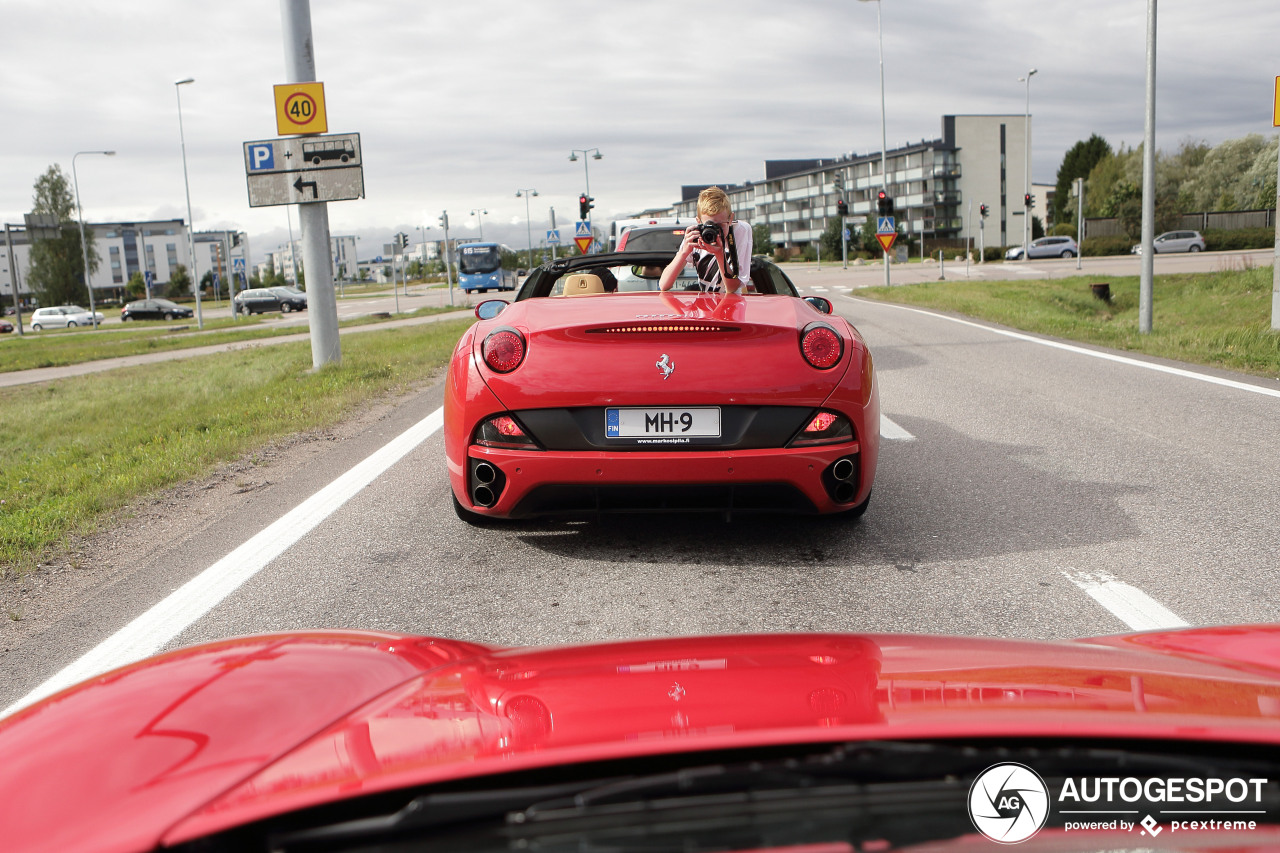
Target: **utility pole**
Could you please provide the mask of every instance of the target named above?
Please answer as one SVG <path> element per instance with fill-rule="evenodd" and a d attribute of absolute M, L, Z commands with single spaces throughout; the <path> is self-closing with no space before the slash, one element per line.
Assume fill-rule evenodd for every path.
<path fill-rule="evenodd" d="M 314 369 L 341 362 L 341 354 L 336 305 L 329 254 L 331 242 L 326 202 L 310 202 L 298 205 L 303 247 L 303 268 L 307 271 L 308 315 Z M 281 0 L 287 83 L 315 82 L 316 75 L 309 0 Z"/>
<path fill-rule="evenodd" d="M 555 212 L 553 207 L 549 207 L 551 230 L 556 230 Z M 558 258 L 556 252 L 557 247 L 557 243 L 551 243 L 551 256 L 553 262 Z"/>
<path fill-rule="evenodd" d="M 1154 262 L 1155 134 L 1156 12 L 1156 0 L 1148 0 L 1146 51 L 1146 109 L 1144 135 L 1141 238 L 1142 248 L 1139 305 L 1139 333 L 1148 335 L 1152 330 Z"/>
<path fill-rule="evenodd" d="M 449 234 L 449 219 L 446 209 L 439 219 L 444 235 L 444 261 L 449 294 L 450 306 L 454 305 L 453 282 Z"/>

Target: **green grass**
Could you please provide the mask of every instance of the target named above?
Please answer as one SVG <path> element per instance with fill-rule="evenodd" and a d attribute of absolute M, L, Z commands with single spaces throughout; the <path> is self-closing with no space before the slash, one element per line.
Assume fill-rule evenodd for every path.
<path fill-rule="evenodd" d="M 206 321 L 204 331 L 198 331 L 195 319 L 170 322 L 141 321 L 103 326 L 96 331 L 85 328 L 79 329 L 31 331 L 24 317 L 25 335 L 9 334 L 0 339 L 0 372 L 69 365 L 89 361 L 296 334 L 307 334 L 307 326 L 279 327 L 258 315 L 237 320 L 229 318 Z M 397 319 L 462 310 L 465 306 L 453 308 L 428 307 L 391 317 Z M 342 328 L 371 323 L 386 322 L 386 318 L 363 317 L 341 323 Z"/>
<path fill-rule="evenodd" d="M 1263 267 L 1233 271 L 1157 276 L 1153 284 L 1152 333 L 1144 335 L 1138 332 L 1139 277 L 1092 278 L 1088 277 L 1026 281 L 943 281 L 903 286 L 863 288 L 853 292 L 856 296 L 950 311 L 1036 333 L 1155 356 L 1280 379 L 1280 332 L 1271 331 L 1272 268 Z M 1091 283 L 1109 282 L 1113 300 L 1109 304 L 1093 296 Z"/>
<path fill-rule="evenodd" d="M 205 474 L 281 437 L 334 424 L 372 399 L 403 392 L 431 376 L 446 363 L 459 335 L 473 321 L 460 321 L 396 328 L 342 338 L 342 364 L 313 372 L 309 342 L 287 343 L 0 390 L 0 568 L 6 574 L 24 572 L 49 554 L 70 549 L 76 538 L 94 532 L 110 515 L 138 497 Z"/>

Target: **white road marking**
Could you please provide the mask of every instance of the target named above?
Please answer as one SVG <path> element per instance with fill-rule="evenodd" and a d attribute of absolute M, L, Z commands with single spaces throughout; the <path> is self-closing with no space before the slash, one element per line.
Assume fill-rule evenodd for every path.
<path fill-rule="evenodd" d="M 882 438 L 893 440 L 911 441 L 915 440 L 915 436 L 907 431 L 882 413 L 880 421 L 880 434 Z"/>
<path fill-rule="evenodd" d="M 829 290 L 827 287 L 812 285 L 808 289 L 812 291 L 819 292 L 826 292 Z"/>
<path fill-rule="evenodd" d="M 1239 390 L 1280 398 L 1280 390 L 1246 383 L 1113 354 L 1037 337 L 1029 334 L 1000 329 L 980 323 L 917 308 L 889 303 L 876 303 L 883 305 L 961 324 L 1020 340 L 1127 365 L 1206 382 Z M 843 296 L 841 298 L 855 301 L 853 297 Z"/>
<path fill-rule="evenodd" d="M 1140 590 L 1104 572 L 1063 571 L 1063 575 L 1131 629 L 1137 631 L 1164 630 L 1188 627 L 1190 624 Z"/>
<path fill-rule="evenodd" d="M 279 519 L 166 597 L 136 619 L 0 713 L 0 719 L 76 683 L 155 654 L 160 648 L 204 615 L 378 477 L 443 426 L 442 407 L 424 418 Z"/>

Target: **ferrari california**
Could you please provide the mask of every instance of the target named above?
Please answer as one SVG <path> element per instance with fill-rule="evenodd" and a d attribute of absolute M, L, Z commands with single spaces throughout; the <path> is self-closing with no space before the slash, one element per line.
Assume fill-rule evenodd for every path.
<path fill-rule="evenodd" d="M 504 648 L 397 633 L 305 632 L 243 637 L 176 650 L 92 678 L 0 719 L 0 847 L 9 853 L 385 851 L 784 851 L 995 850 L 995 842 L 1052 850 L 1275 850 L 1280 842 L 1280 629 L 1272 625 L 1188 629 L 1053 642 L 911 635 L 793 634 L 674 638 L 555 648 Z"/>
<path fill-rule="evenodd" d="M 625 512 L 780 512 L 861 515 L 868 506 L 875 475 L 879 435 L 879 404 L 871 354 L 858 331 L 822 297 L 801 298 L 786 275 L 767 259 L 754 258 L 746 294 L 702 293 L 695 278 L 682 277 L 671 291 L 658 291 L 659 276 L 673 255 L 668 251 L 601 254 L 564 258 L 532 271 L 511 303 L 492 299 L 476 306 L 478 321 L 457 343 L 447 377 L 443 434 L 455 509 L 462 520 Z"/>

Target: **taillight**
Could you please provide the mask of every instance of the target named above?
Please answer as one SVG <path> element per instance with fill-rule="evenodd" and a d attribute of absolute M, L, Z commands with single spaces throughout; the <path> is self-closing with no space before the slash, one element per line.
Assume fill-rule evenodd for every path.
<path fill-rule="evenodd" d="M 482 422 L 476 430 L 474 443 L 483 446 L 507 449 L 539 449 L 533 438 L 526 433 L 521 425 L 511 415 L 494 415 Z"/>
<path fill-rule="evenodd" d="M 843 354 L 843 342 L 834 329 L 823 323 L 813 323 L 804 330 L 801 337 L 801 348 L 804 358 L 814 367 L 820 369 L 828 369 L 839 363 Z"/>
<path fill-rule="evenodd" d="M 524 338 L 513 329 L 503 328 L 494 331 L 487 336 L 482 347 L 482 353 L 485 363 L 494 371 L 500 373 L 509 373 L 518 367 L 524 358 L 526 347 Z"/>
<path fill-rule="evenodd" d="M 805 427 L 791 442 L 789 446 L 798 447 L 824 445 L 850 441 L 854 438 L 852 424 L 846 417 L 838 413 L 826 410 L 819 410 Z"/>

